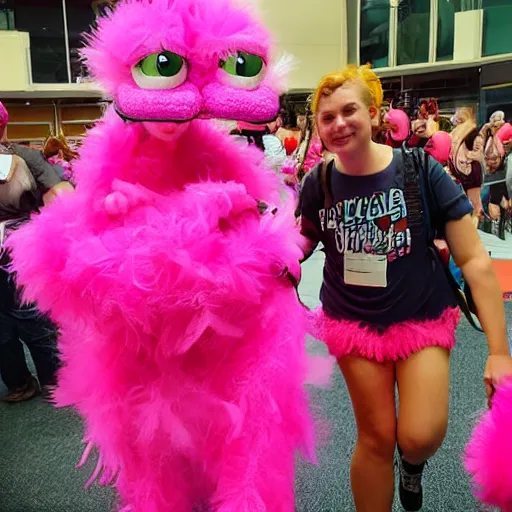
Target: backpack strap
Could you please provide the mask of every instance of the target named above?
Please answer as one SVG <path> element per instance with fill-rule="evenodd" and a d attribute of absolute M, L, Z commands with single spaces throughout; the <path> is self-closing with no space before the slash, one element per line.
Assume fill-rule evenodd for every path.
<path fill-rule="evenodd" d="M 472 314 L 476 314 L 476 309 L 469 286 L 465 283 L 463 290 L 448 267 L 444 262 L 434 242 L 437 234 L 436 226 L 437 220 L 433 214 L 436 209 L 434 205 L 434 199 L 429 177 L 429 170 L 430 166 L 429 155 L 421 149 L 416 148 L 410 149 L 403 147 L 402 152 L 403 166 L 405 175 L 404 186 L 404 194 L 408 210 L 413 216 L 412 220 L 413 224 L 419 214 L 427 244 L 436 259 L 438 264 L 442 266 L 450 286 L 454 292 L 458 304 L 472 327 L 479 332 L 484 332 L 475 320 Z"/>
<path fill-rule="evenodd" d="M 404 197 L 407 208 L 408 226 L 412 235 L 423 236 L 430 246 L 431 236 L 430 216 L 424 200 L 420 184 L 420 178 L 422 167 L 421 161 L 423 157 L 423 151 L 416 148 L 408 148 L 404 142 L 399 153 L 399 158 L 397 171 L 398 177 L 402 182 Z"/>
<path fill-rule="evenodd" d="M 334 161 L 332 159 L 329 161 L 324 160 L 321 165 L 319 171 L 320 182 L 324 196 L 324 206 L 326 210 L 330 208 L 333 203 L 333 199 L 331 190 L 332 176 L 332 169 Z"/>

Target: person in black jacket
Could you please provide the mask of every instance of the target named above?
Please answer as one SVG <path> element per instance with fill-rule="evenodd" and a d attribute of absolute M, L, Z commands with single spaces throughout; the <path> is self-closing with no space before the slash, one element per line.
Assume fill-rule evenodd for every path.
<path fill-rule="evenodd" d="M 0 182 L 0 375 L 8 389 L 8 395 L 1 400 L 10 403 L 14 403 L 30 399 L 42 392 L 48 395 L 55 382 L 59 361 L 56 345 L 58 332 L 56 326 L 32 304 L 22 305 L 15 285 L 14 278 L 8 271 L 10 260 L 9 254 L 2 249 L 8 233 L 29 220 L 31 214 L 38 211 L 44 204 L 48 204 L 59 195 L 73 189 L 71 185 L 63 181 L 63 169 L 48 163 L 39 150 L 11 143 L 7 140 L 6 127 L 8 118 L 6 110 L 0 102 L 0 156 L 3 160 L 4 167 L 11 165 L 10 177 Z M 36 369 L 38 380 L 29 372 L 21 339 L 29 350 Z"/>

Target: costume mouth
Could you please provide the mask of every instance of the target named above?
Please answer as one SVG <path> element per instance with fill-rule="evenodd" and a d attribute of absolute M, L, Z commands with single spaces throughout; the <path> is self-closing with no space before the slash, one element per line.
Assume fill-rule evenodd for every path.
<path fill-rule="evenodd" d="M 211 117 L 200 112 L 200 113 L 192 117 L 184 119 L 157 118 L 147 117 L 135 117 L 125 114 L 115 102 L 114 107 L 115 111 L 120 118 L 127 122 L 136 122 L 169 123 L 183 124 L 191 122 L 197 119 L 212 119 Z M 277 115 L 270 119 L 262 121 L 256 121 L 248 119 L 218 119 L 220 120 L 252 123 L 250 124 L 264 126 L 277 120 L 278 116 Z"/>
<path fill-rule="evenodd" d="M 144 122 L 167 123 L 176 123 L 180 124 L 190 122 L 199 117 L 200 116 L 196 116 L 186 119 L 157 119 L 148 117 L 146 118 L 133 117 L 126 114 L 121 110 L 117 104 L 114 104 L 115 113 L 116 112 L 120 118 L 127 122 Z"/>
<path fill-rule="evenodd" d="M 239 121 L 255 124 L 266 124 L 275 121 L 279 113 L 279 99 L 274 90 L 267 86 L 262 85 L 256 90 L 244 90 L 226 86 L 222 84 L 214 83 L 200 89 L 192 83 L 187 82 L 173 90 L 159 90 L 141 89 L 129 84 L 120 85 L 114 96 L 113 100 L 115 111 L 123 120 L 131 122 L 162 123 L 187 123 L 197 119 L 214 119 L 230 121 Z"/>

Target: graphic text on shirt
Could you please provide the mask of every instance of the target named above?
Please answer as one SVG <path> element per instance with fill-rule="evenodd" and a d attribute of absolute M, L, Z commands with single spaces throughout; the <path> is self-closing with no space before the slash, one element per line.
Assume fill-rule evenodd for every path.
<path fill-rule="evenodd" d="M 337 249 L 341 253 L 347 252 L 386 255 L 389 262 L 410 253 L 411 247 L 411 235 L 407 220 L 407 210 L 403 190 L 396 188 L 392 188 L 386 192 L 377 192 L 369 197 L 356 197 L 339 202 L 327 210 L 323 209 L 319 212 L 322 231 L 334 231 Z"/>

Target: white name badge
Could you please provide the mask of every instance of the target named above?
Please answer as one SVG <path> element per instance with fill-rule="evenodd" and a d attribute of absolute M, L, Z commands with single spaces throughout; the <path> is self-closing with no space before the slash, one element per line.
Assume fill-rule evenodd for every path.
<path fill-rule="evenodd" d="M 378 255 L 362 253 L 354 253 L 351 251 L 344 252 L 344 280 L 346 284 L 358 286 L 377 287 L 387 287 L 387 267 L 388 261 L 386 255 Z"/>

